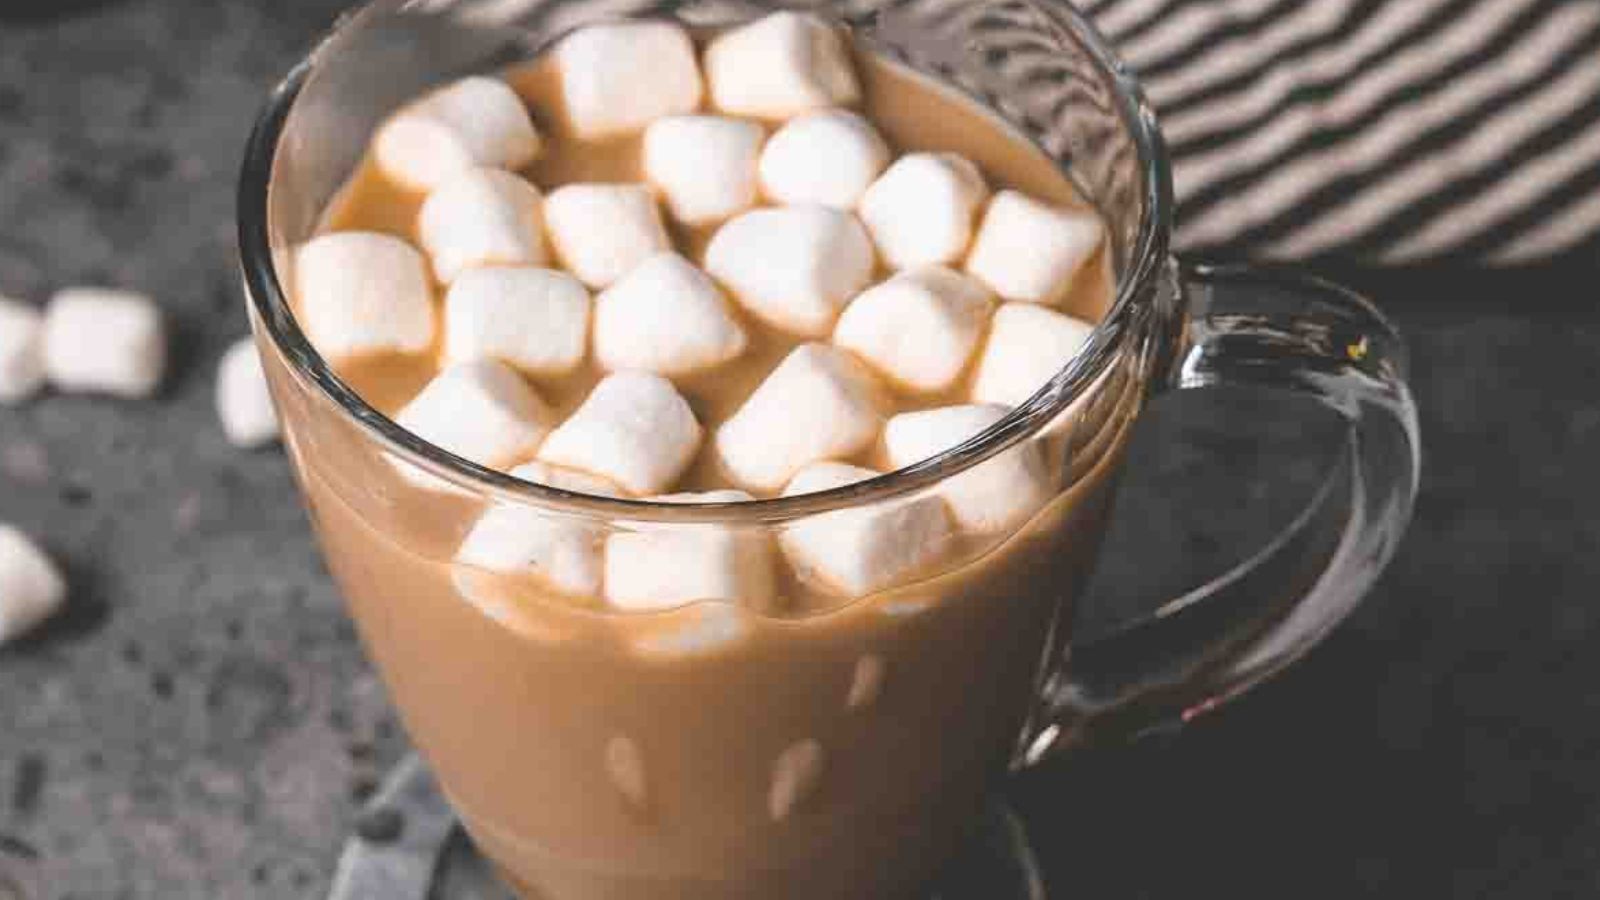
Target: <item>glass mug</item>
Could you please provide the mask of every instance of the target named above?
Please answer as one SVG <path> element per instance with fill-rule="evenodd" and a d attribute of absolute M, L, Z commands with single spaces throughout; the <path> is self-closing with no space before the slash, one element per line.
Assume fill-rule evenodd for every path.
<path fill-rule="evenodd" d="M 252 319 L 296 474 L 331 569 L 408 729 L 477 844 L 524 896 L 551 899 L 911 897 L 968 835 L 1000 776 L 1084 742 L 1192 717 L 1295 659 L 1349 612 L 1386 564 L 1409 519 L 1420 462 L 1417 431 L 1398 334 L 1368 302 L 1320 280 L 1240 269 L 1180 270 L 1168 255 L 1172 202 L 1168 162 L 1150 107 L 1090 24 L 1058 0 L 842 0 L 819 9 L 849 26 L 864 45 L 977 99 L 1055 160 L 1106 219 L 1116 299 L 1083 351 L 1033 397 L 974 439 L 906 470 L 817 494 L 751 503 L 674 505 L 576 495 L 487 470 L 414 438 L 355 395 L 306 342 L 283 288 L 293 247 L 309 238 L 382 117 L 434 84 L 531 57 L 577 25 L 620 17 L 671 16 L 698 27 L 739 23 L 783 5 L 715 0 L 378 0 L 348 17 L 274 93 L 250 141 L 239 190 L 240 248 Z M 1295 523 L 1235 570 L 1163 606 L 1157 614 L 1085 645 L 1071 640 L 1072 605 L 1094 561 L 1130 427 L 1154 392 L 1221 385 L 1294 393 L 1337 413 L 1349 424 L 1338 464 Z M 1054 497 L 995 544 L 920 582 L 797 615 L 704 602 L 657 614 L 620 614 L 548 599 L 522 581 L 451 562 L 457 546 L 487 508 L 509 515 L 572 562 L 619 534 L 649 533 L 777 547 L 806 529 L 826 534 L 931 494 L 973 488 L 992 469 L 1047 445 Z"/>

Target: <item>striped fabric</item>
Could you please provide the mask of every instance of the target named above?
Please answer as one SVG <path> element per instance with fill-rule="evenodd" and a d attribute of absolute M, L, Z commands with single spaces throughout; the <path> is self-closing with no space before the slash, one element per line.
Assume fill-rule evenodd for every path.
<path fill-rule="evenodd" d="M 1582 247 L 1600 252 L 1600 0 L 1082 0 L 1082 5 L 1146 85 L 1175 159 L 1179 249 L 1195 253 L 1223 248 L 1275 260 L 1334 255 L 1372 263 L 1403 264 L 1445 257 L 1502 265 L 1525 263 Z"/>

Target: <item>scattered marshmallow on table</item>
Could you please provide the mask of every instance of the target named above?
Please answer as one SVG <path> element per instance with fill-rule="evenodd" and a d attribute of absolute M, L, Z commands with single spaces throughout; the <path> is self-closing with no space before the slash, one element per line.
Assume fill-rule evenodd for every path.
<path fill-rule="evenodd" d="M 561 41 L 555 52 L 567 118 L 574 133 L 584 140 L 637 132 L 659 117 L 693 112 L 698 106 L 704 89 L 691 40 L 681 27 L 667 22 L 633 21 L 583 27 Z"/>
<path fill-rule="evenodd" d="M 653 193 L 642 184 L 575 183 L 558 188 L 546 198 L 544 210 L 546 227 L 557 255 L 568 270 L 591 288 L 602 288 L 610 285 L 649 257 L 672 248 Z"/>
<path fill-rule="evenodd" d="M 890 266 L 903 269 L 919 265 L 958 263 L 972 238 L 974 218 L 990 194 L 979 168 L 965 158 L 952 153 L 913 153 L 900 157 L 865 191 L 860 200 L 859 215 L 870 232 L 879 253 Z"/>
<path fill-rule="evenodd" d="M 150 396 L 159 384 L 165 368 L 167 349 L 162 314 L 150 297 L 130 291 L 96 288 L 69 288 L 57 292 L 46 307 L 43 326 L 43 353 L 46 372 L 52 385 L 64 392 L 94 392 L 129 398 Z"/>
<path fill-rule="evenodd" d="M 937 489 L 944 497 L 958 526 L 967 532 L 991 534 L 1014 528 L 1049 500 L 1051 484 L 1043 449 L 1038 441 L 1026 440 L 942 482 Z M 897 414 L 884 426 L 884 442 L 891 463 L 897 470 L 925 460 L 967 441 L 1003 418 L 1008 410 L 996 405 L 961 405 Z"/>
<path fill-rule="evenodd" d="M 936 493 L 924 493 L 913 497 L 845 508 L 805 518 L 784 527 L 780 543 L 792 566 L 802 577 L 820 582 L 832 590 L 854 597 L 870 594 L 924 573 L 946 552 L 954 536 L 945 501 Z M 799 471 L 782 493 L 786 497 L 818 492 L 847 485 L 880 475 L 874 470 L 837 462 L 817 462 Z"/>
<path fill-rule="evenodd" d="M 401 109 L 381 126 L 373 139 L 373 156 L 382 172 L 412 190 L 429 190 L 460 171 L 480 166 L 508 169 L 519 169 L 537 157 L 543 144 L 525 106 L 510 86 L 495 78 L 472 76 L 442 88 Z"/>
<path fill-rule="evenodd" d="M 31 397 L 42 385 L 45 379 L 45 368 L 42 347 L 43 315 L 33 307 L 16 300 L 0 297 L 0 404 L 17 404 Z"/>
<path fill-rule="evenodd" d="M 1002 299 L 1056 305 L 1068 291 L 1075 274 L 1101 244 L 1102 228 L 1099 218 L 1090 210 L 1053 206 L 1011 189 L 996 192 L 984 214 L 966 262 L 966 271 L 989 285 Z"/>
<path fill-rule="evenodd" d="M 337 232 L 316 237 L 299 248 L 294 260 L 294 290 L 299 323 L 316 350 L 333 360 L 375 353 L 420 353 L 433 344 L 435 328 L 433 295 L 425 258 L 413 246 L 394 236 L 370 232 Z"/>
<path fill-rule="evenodd" d="M 746 333 L 732 315 L 720 290 L 707 275 L 676 253 L 667 252 L 650 257 L 598 296 L 595 304 L 594 349 L 596 362 L 609 371 L 632 369 L 656 372 L 673 378 L 713 368 L 740 356 L 748 346 Z"/>
<path fill-rule="evenodd" d="M 876 439 L 882 424 L 882 396 L 870 373 L 846 352 L 824 344 L 804 344 L 794 349 L 748 397 L 738 411 L 721 425 L 716 434 L 716 448 L 723 466 L 735 483 L 750 490 L 777 492 L 806 464 L 826 459 L 841 459 L 863 451 Z"/>
<path fill-rule="evenodd" d="M 445 339 L 443 356 L 451 363 L 479 359 L 496 359 L 534 377 L 564 375 L 579 367 L 586 353 L 592 303 L 587 289 L 576 279 L 564 272 L 536 267 L 491 267 L 464 272 L 449 289 L 444 302 Z"/>
<path fill-rule="evenodd" d="M 972 398 L 975 402 L 1019 406 L 1042 388 L 1080 352 L 1094 329 L 1093 324 L 1032 303 L 1006 303 L 996 311 L 985 346 L 979 358 L 972 384 Z"/>
<path fill-rule="evenodd" d="M 540 218 L 541 194 L 531 183 L 514 174 L 490 168 L 476 168 L 451 176 L 429 194 L 417 217 L 417 233 L 422 247 L 428 252 L 437 280 L 448 285 L 469 268 L 498 265 L 541 265 L 546 260 Z"/>
<path fill-rule="evenodd" d="M 873 125 L 857 114 L 846 110 L 821 110 L 796 117 L 777 130 L 767 142 L 760 156 L 758 171 L 762 191 L 774 202 L 788 205 L 817 204 L 845 210 L 852 209 L 889 162 L 890 150 Z"/>
<path fill-rule="evenodd" d="M 727 222 L 714 235 L 705 252 L 705 269 L 727 286 L 741 306 L 771 326 L 804 337 L 825 337 L 843 306 L 871 280 L 874 258 L 870 240 L 861 224 L 852 214 L 820 206 L 798 206 L 752 210 Z"/>
<path fill-rule="evenodd" d="M 758 609 L 766 608 L 776 594 L 771 539 L 759 526 L 742 529 L 707 523 L 638 523 L 636 531 L 614 531 L 606 540 L 604 591 L 606 600 L 614 607 L 631 611 L 661 610 L 697 601 L 727 601 Z M 742 491 L 723 490 L 666 495 L 649 498 L 663 503 L 720 503 L 749 501 L 755 499 Z"/>
<path fill-rule="evenodd" d="M 279 424 L 272 402 L 262 364 L 254 341 L 247 336 L 235 342 L 223 356 L 218 367 L 215 391 L 215 402 L 224 433 L 232 445 L 248 448 L 260 446 L 275 440 L 279 434 Z"/>
<path fill-rule="evenodd" d="M 813 15 L 791 12 L 779 12 L 724 33 L 712 40 L 705 53 L 706 76 L 713 105 L 724 112 L 766 118 L 785 118 L 813 109 L 854 104 L 860 97 L 860 90 L 850 57 L 837 29 Z"/>
<path fill-rule="evenodd" d="M 603 476 L 633 494 L 648 495 L 667 490 L 690 463 L 701 442 L 702 429 L 688 404 L 667 379 L 652 373 L 628 371 L 609 374 L 591 392 L 581 405 L 547 437 L 537 456 L 541 461 Z"/>
<path fill-rule="evenodd" d="M 448 452 L 488 468 L 503 469 L 532 454 L 550 429 L 553 413 L 531 387 L 513 369 L 493 360 L 477 360 L 450 365 L 433 378 L 395 417 L 396 423 Z"/>
<path fill-rule="evenodd" d="M 935 392 L 948 389 L 959 379 L 981 338 L 990 307 L 990 294 L 981 283 L 944 267 L 928 266 L 903 272 L 859 295 L 842 313 L 833 333 L 834 343 L 856 353 L 892 382 L 915 392 Z"/>
<path fill-rule="evenodd" d="M 60 608 L 66 598 L 66 584 L 58 568 L 37 544 L 16 527 L 0 522 L 0 644 L 4 644 L 37 626 Z"/>
<path fill-rule="evenodd" d="M 582 596 L 598 596 L 602 571 L 601 539 L 604 533 L 599 523 L 531 506 L 506 503 L 491 506 L 477 521 L 459 546 L 454 559 L 463 564 L 505 574 L 535 573 L 566 593 Z M 621 496 L 617 487 L 605 479 L 532 461 L 514 468 L 508 474 L 525 480 L 578 493 L 609 497 Z"/>
<path fill-rule="evenodd" d="M 671 213 L 678 220 L 693 226 L 718 222 L 753 206 L 757 199 L 757 162 L 765 136 L 761 126 L 753 122 L 711 115 L 685 115 L 659 119 L 649 125 L 643 139 L 642 164 L 646 177 L 662 194 Z"/>

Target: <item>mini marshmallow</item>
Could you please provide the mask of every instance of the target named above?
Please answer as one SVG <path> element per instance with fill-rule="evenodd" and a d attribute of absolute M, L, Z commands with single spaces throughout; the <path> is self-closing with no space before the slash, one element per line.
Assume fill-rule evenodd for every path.
<path fill-rule="evenodd" d="M 1045 456 L 1038 441 L 1025 441 L 941 483 L 938 490 L 944 497 L 958 526 L 969 533 L 994 534 L 1016 527 L 1048 501 L 1051 487 Z M 961 405 L 899 414 L 890 419 L 884 430 L 884 443 L 891 463 L 896 469 L 914 465 L 960 444 L 998 422 L 1008 412 L 1004 407 L 989 405 Z"/>
<path fill-rule="evenodd" d="M 594 347 L 596 361 L 607 370 L 633 369 L 656 372 L 672 377 L 712 368 L 740 356 L 747 346 L 747 335 L 731 314 L 720 291 L 708 276 L 676 253 L 667 252 L 650 257 L 596 299 Z"/>
<path fill-rule="evenodd" d="M 275 440 L 279 434 L 279 424 L 272 402 L 262 364 L 254 341 L 247 337 L 235 342 L 223 356 L 218 368 L 215 392 L 215 403 L 225 436 L 235 446 L 249 448 L 260 446 Z"/>
<path fill-rule="evenodd" d="M 167 349 L 162 316 L 153 299 L 135 292 L 96 288 L 69 288 L 56 293 L 45 310 L 42 339 L 45 369 L 50 382 L 59 390 L 70 392 L 94 392 L 129 398 L 147 397 L 154 392 L 164 372 Z"/>
<path fill-rule="evenodd" d="M 753 206 L 757 198 L 756 166 L 764 138 L 762 126 L 749 121 L 709 115 L 689 115 L 658 119 L 644 131 L 642 163 L 646 177 L 663 195 L 669 210 L 678 220 L 693 226 L 718 222 Z"/>
<path fill-rule="evenodd" d="M 430 256 L 437 280 L 449 285 L 468 268 L 499 265 L 543 265 L 545 258 L 540 215 L 541 194 L 534 186 L 517 175 L 493 169 L 477 167 L 450 177 L 428 196 L 417 217 L 417 232 L 420 243 Z"/>
<path fill-rule="evenodd" d="M 582 519 L 524 505 L 498 504 L 487 510 L 469 531 L 454 556 L 458 563 L 507 574 L 535 573 L 560 590 L 578 596 L 598 596 L 602 573 L 601 526 Z M 605 479 L 532 461 L 512 469 L 509 474 L 522 479 L 583 494 L 611 497 L 621 496 L 617 487 Z"/>
<path fill-rule="evenodd" d="M 875 440 L 883 422 L 880 394 L 869 372 L 847 353 L 823 344 L 803 344 L 791 352 L 752 393 L 736 413 L 722 424 L 716 435 L 716 446 L 723 466 L 735 482 L 754 491 L 774 492 L 780 489 L 805 465 L 821 460 L 849 457 L 865 449 Z"/>
<path fill-rule="evenodd" d="M 613 373 L 600 382 L 575 412 L 549 435 L 538 455 L 542 461 L 604 476 L 633 494 L 646 495 L 666 490 L 680 476 L 699 447 L 703 431 L 686 401 L 665 378 L 652 373 L 630 371 Z"/>
<path fill-rule="evenodd" d="M 895 585 L 924 572 L 947 551 L 954 534 L 945 502 L 938 494 L 925 493 L 919 496 L 834 511 L 802 519 L 784 528 L 780 544 L 797 573 L 842 594 L 857 598 Z M 811 464 L 796 474 L 782 494 L 786 497 L 829 490 L 880 475 L 874 470 L 836 462 L 823 462 Z"/>
<path fill-rule="evenodd" d="M 716 37 L 705 52 L 706 75 L 713 105 L 728 113 L 778 119 L 821 107 L 851 105 L 859 99 L 860 91 L 852 64 L 837 30 L 813 15 L 780 11 Z"/>
<path fill-rule="evenodd" d="M 862 195 L 858 211 L 884 260 L 895 269 L 934 264 L 957 264 L 965 253 L 972 236 L 975 215 L 990 194 L 979 168 L 964 157 L 951 153 L 912 153 L 897 159 Z"/>
<path fill-rule="evenodd" d="M 43 317 L 34 307 L 0 296 L 0 404 L 18 404 L 32 396 L 42 385 L 45 379 L 45 367 L 42 349 Z"/>
<path fill-rule="evenodd" d="M 1067 292 L 1077 271 L 1099 246 L 1102 234 L 1101 222 L 1092 211 L 1052 206 L 1013 190 L 1003 190 L 995 194 L 984 215 L 966 263 L 967 272 L 988 284 L 1004 300 L 1057 304 Z"/>
<path fill-rule="evenodd" d="M 829 332 L 841 307 L 870 281 L 874 260 L 870 239 L 852 214 L 816 205 L 754 210 L 734 218 L 719 229 L 706 249 L 705 269 L 725 284 L 744 308 L 770 326 L 805 337 L 822 337 Z"/>
<path fill-rule="evenodd" d="M 564 186 L 551 193 L 545 203 L 545 220 L 552 244 L 563 265 L 590 288 L 602 288 L 610 285 L 653 254 L 672 249 L 653 194 L 644 185 L 585 183 Z"/>
<path fill-rule="evenodd" d="M 477 360 L 452 365 L 439 372 L 395 417 L 396 423 L 451 453 L 488 468 L 503 469 L 532 454 L 549 430 L 553 415 L 545 403 L 515 371 L 493 360 Z"/>
<path fill-rule="evenodd" d="M 563 40 L 554 53 L 560 72 L 566 113 L 574 133 L 581 139 L 595 139 L 638 131 L 659 117 L 694 112 L 702 97 L 702 82 L 692 43 L 683 29 L 670 23 L 637 21 L 584 27 Z"/>
<path fill-rule="evenodd" d="M 834 330 L 833 343 L 855 352 L 886 378 L 913 392 L 938 392 L 950 388 L 962 374 L 981 338 L 991 302 L 987 289 L 974 280 L 943 267 L 931 266 L 907 271 L 862 293 L 845 309 Z"/>
<path fill-rule="evenodd" d="M 885 168 L 890 158 L 889 148 L 873 126 L 857 114 L 843 110 L 824 110 L 803 115 L 789 121 L 770 138 L 760 156 L 758 171 L 762 191 L 774 202 L 787 205 L 816 204 L 844 210 L 853 209 L 863 193 Z"/>
<path fill-rule="evenodd" d="M 433 344 L 435 329 L 432 290 L 424 256 L 406 242 L 390 235 L 367 232 L 338 232 L 315 237 L 300 248 L 294 259 L 294 279 L 298 318 L 310 341 L 323 356 L 333 360 L 374 353 L 421 353 Z"/>
<path fill-rule="evenodd" d="M 1032 303 L 1006 303 L 996 311 L 985 347 L 979 359 L 972 384 L 972 399 L 979 403 L 1018 406 L 1042 388 L 1080 352 L 1094 329 L 1092 324 Z"/>
<path fill-rule="evenodd" d="M 0 644 L 6 643 L 39 625 L 61 607 L 66 597 L 66 584 L 58 568 L 36 543 L 17 528 L 0 522 Z"/>
<path fill-rule="evenodd" d="M 578 368 L 586 353 L 592 302 L 586 288 L 576 279 L 561 271 L 529 267 L 495 267 L 465 271 L 450 288 L 444 303 L 445 336 L 444 357 L 451 363 L 487 358 L 496 359 L 536 378 L 564 375 Z"/>
<path fill-rule="evenodd" d="M 614 532 L 607 538 L 604 587 L 606 600 L 614 607 L 632 612 L 666 609 L 697 601 L 725 601 L 756 609 L 768 608 L 776 593 L 770 537 L 756 529 L 737 530 L 713 524 L 670 524 L 640 523 L 638 531 Z M 746 502 L 755 499 L 742 491 L 721 490 L 703 493 L 672 494 L 649 498 L 664 503 L 711 503 Z"/>
<path fill-rule="evenodd" d="M 372 147 L 377 165 L 388 177 L 413 190 L 428 191 L 459 172 L 478 166 L 517 170 L 535 159 L 541 150 L 541 139 L 520 98 L 506 83 L 494 78 L 473 76 L 444 87 L 401 109 L 376 132 Z"/>
<path fill-rule="evenodd" d="M 630 628 L 629 645 L 637 656 L 651 663 L 668 664 L 721 652 L 747 638 L 751 630 L 751 615 L 742 607 L 726 603 L 708 603 L 680 608 L 667 613 L 636 619 L 632 624 L 639 627 Z"/>

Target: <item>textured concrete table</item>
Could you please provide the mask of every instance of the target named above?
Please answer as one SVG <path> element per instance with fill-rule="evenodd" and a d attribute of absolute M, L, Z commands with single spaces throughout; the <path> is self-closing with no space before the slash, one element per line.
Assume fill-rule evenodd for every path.
<path fill-rule="evenodd" d="M 133 0 L 32 22 L 0 21 L 0 291 L 41 301 L 55 285 L 93 281 L 147 289 L 162 300 L 177 333 L 171 380 L 152 404 L 54 397 L 0 415 L 0 516 L 38 533 L 71 571 L 72 610 L 36 637 L 0 653 L 0 898 L 111 900 L 320 897 L 365 795 L 405 748 L 380 686 L 366 665 L 316 553 L 280 453 L 241 453 L 226 446 L 211 412 L 211 371 L 227 342 L 245 330 L 233 261 L 232 182 L 243 138 L 263 93 L 339 10 L 340 0 Z M 1493 275 L 1450 266 L 1384 275 L 1339 269 L 1397 314 L 1412 338 L 1429 458 L 1416 526 L 1389 576 L 1357 618 L 1294 672 L 1176 739 L 1093 756 L 1027 776 L 1016 793 L 1061 896 L 1536 896 L 1592 893 L 1600 882 L 1600 716 L 1594 715 L 1600 674 L 1599 547 L 1600 315 L 1595 305 L 1600 246 L 1531 272 Z M 1108 582 L 1139 572 L 1143 545 L 1163 524 L 1131 521 L 1109 543 Z M 1154 426 L 1138 449 L 1157 478 L 1188 479 L 1195 459 Z"/>

